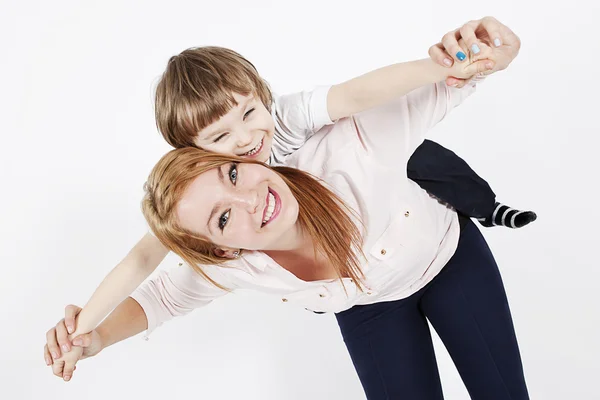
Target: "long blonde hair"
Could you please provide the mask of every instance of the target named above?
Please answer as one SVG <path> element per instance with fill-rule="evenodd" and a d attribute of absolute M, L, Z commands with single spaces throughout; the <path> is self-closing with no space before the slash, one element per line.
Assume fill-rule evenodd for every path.
<path fill-rule="evenodd" d="M 309 173 L 289 167 L 270 167 L 259 162 L 205 151 L 197 148 L 188 147 L 169 151 L 153 168 L 145 185 L 145 195 L 142 202 L 142 211 L 150 227 L 159 240 L 170 250 L 174 252 L 206 279 L 219 288 L 227 289 L 209 277 L 202 269 L 201 265 L 222 264 L 229 260 L 215 255 L 216 246 L 206 238 L 184 228 L 178 223 L 175 210 L 185 191 L 195 178 L 205 172 L 231 162 L 260 164 L 275 171 L 289 187 L 299 205 L 298 224 L 312 239 L 316 251 L 325 256 L 333 266 L 340 280 L 344 277 L 352 278 L 361 290 L 364 276 L 360 267 L 360 258 L 362 254 L 362 238 L 359 230 L 350 216 L 353 212 L 340 198 Z"/>

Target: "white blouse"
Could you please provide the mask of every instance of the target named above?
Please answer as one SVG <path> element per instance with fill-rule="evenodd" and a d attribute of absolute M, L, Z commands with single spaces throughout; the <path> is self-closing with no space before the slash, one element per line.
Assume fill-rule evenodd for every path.
<path fill-rule="evenodd" d="M 340 312 L 356 305 L 396 300 L 410 296 L 422 288 L 436 276 L 455 252 L 460 231 L 456 213 L 440 203 L 407 177 L 407 162 L 414 151 L 422 142 L 426 133 L 452 109 L 475 91 L 476 79 L 460 90 L 441 83 L 426 86 L 384 105 L 338 121 L 320 129 L 300 148 L 285 160 L 286 165 L 304 170 L 322 179 L 358 214 L 364 226 L 362 268 L 367 289 L 362 293 L 348 277 L 343 279 L 345 290 L 339 280 L 306 282 L 284 269 L 266 254 L 256 251 L 244 251 L 239 259 L 228 262 L 229 267 L 217 266 L 203 266 L 203 270 L 219 283 L 231 289 L 252 289 L 272 294 L 281 301 L 319 312 Z M 183 315 L 228 293 L 213 286 L 186 265 L 163 272 L 140 287 L 132 296 L 142 307 L 148 319 L 148 332 L 175 316 Z M 325 107 L 327 102 L 317 102 Z"/>

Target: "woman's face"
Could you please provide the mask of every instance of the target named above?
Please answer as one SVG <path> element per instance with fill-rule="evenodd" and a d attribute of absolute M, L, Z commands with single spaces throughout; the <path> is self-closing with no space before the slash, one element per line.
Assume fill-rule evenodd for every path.
<path fill-rule="evenodd" d="M 278 174 L 262 165 L 249 163 L 229 163 L 201 174 L 189 185 L 178 205 L 176 211 L 179 224 L 184 228 L 204 236 L 220 248 L 226 250 L 244 249 L 249 250 L 286 250 L 298 235 L 297 224 L 299 205 L 288 186 Z"/>

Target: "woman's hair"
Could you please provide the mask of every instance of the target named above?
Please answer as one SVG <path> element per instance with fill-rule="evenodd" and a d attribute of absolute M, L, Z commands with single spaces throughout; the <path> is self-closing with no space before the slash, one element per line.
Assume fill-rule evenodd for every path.
<path fill-rule="evenodd" d="M 187 147 L 170 151 L 154 167 L 145 185 L 145 193 L 142 203 L 142 211 L 151 229 L 158 239 L 170 250 L 174 252 L 206 279 L 219 288 L 228 290 L 212 279 L 202 270 L 202 265 L 221 264 L 229 260 L 215 255 L 216 246 L 205 237 L 184 228 L 178 223 L 176 213 L 177 205 L 187 188 L 197 176 L 205 172 L 231 162 L 260 164 L 275 171 L 286 182 L 299 205 L 298 222 L 302 230 L 312 238 L 316 252 L 320 253 L 328 259 L 334 267 L 339 278 L 348 277 L 354 280 L 361 290 L 364 276 L 361 270 L 359 257 L 363 256 L 362 251 L 362 237 L 358 228 L 349 216 L 354 213 L 340 198 L 310 174 L 297 169 L 286 167 L 270 167 L 260 162 L 209 152 L 196 148 Z"/>
<path fill-rule="evenodd" d="M 157 86 L 155 97 L 155 116 L 157 127 L 167 142 L 175 148 L 195 146 L 194 141 L 200 131 L 224 115 L 237 103 L 231 94 L 236 93 L 243 95 L 255 94 L 267 109 L 271 110 L 272 94 L 267 83 L 261 78 L 253 64 L 233 50 L 214 46 L 207 46 L 187 49 L 171 58 Z"/>

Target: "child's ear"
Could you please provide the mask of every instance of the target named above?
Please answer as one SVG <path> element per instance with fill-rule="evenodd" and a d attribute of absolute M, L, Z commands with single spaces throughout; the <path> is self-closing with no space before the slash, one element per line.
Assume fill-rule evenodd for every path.
<path fill-rule="evenodd" d="M 235 259 L 239 257 L 241 251 L 238 248 L 237 250 L 233 249 L 225 248 L 226 249 L 220 248 L 215 248 L 213 251 L 214 255 L 221 258 Z"/>

